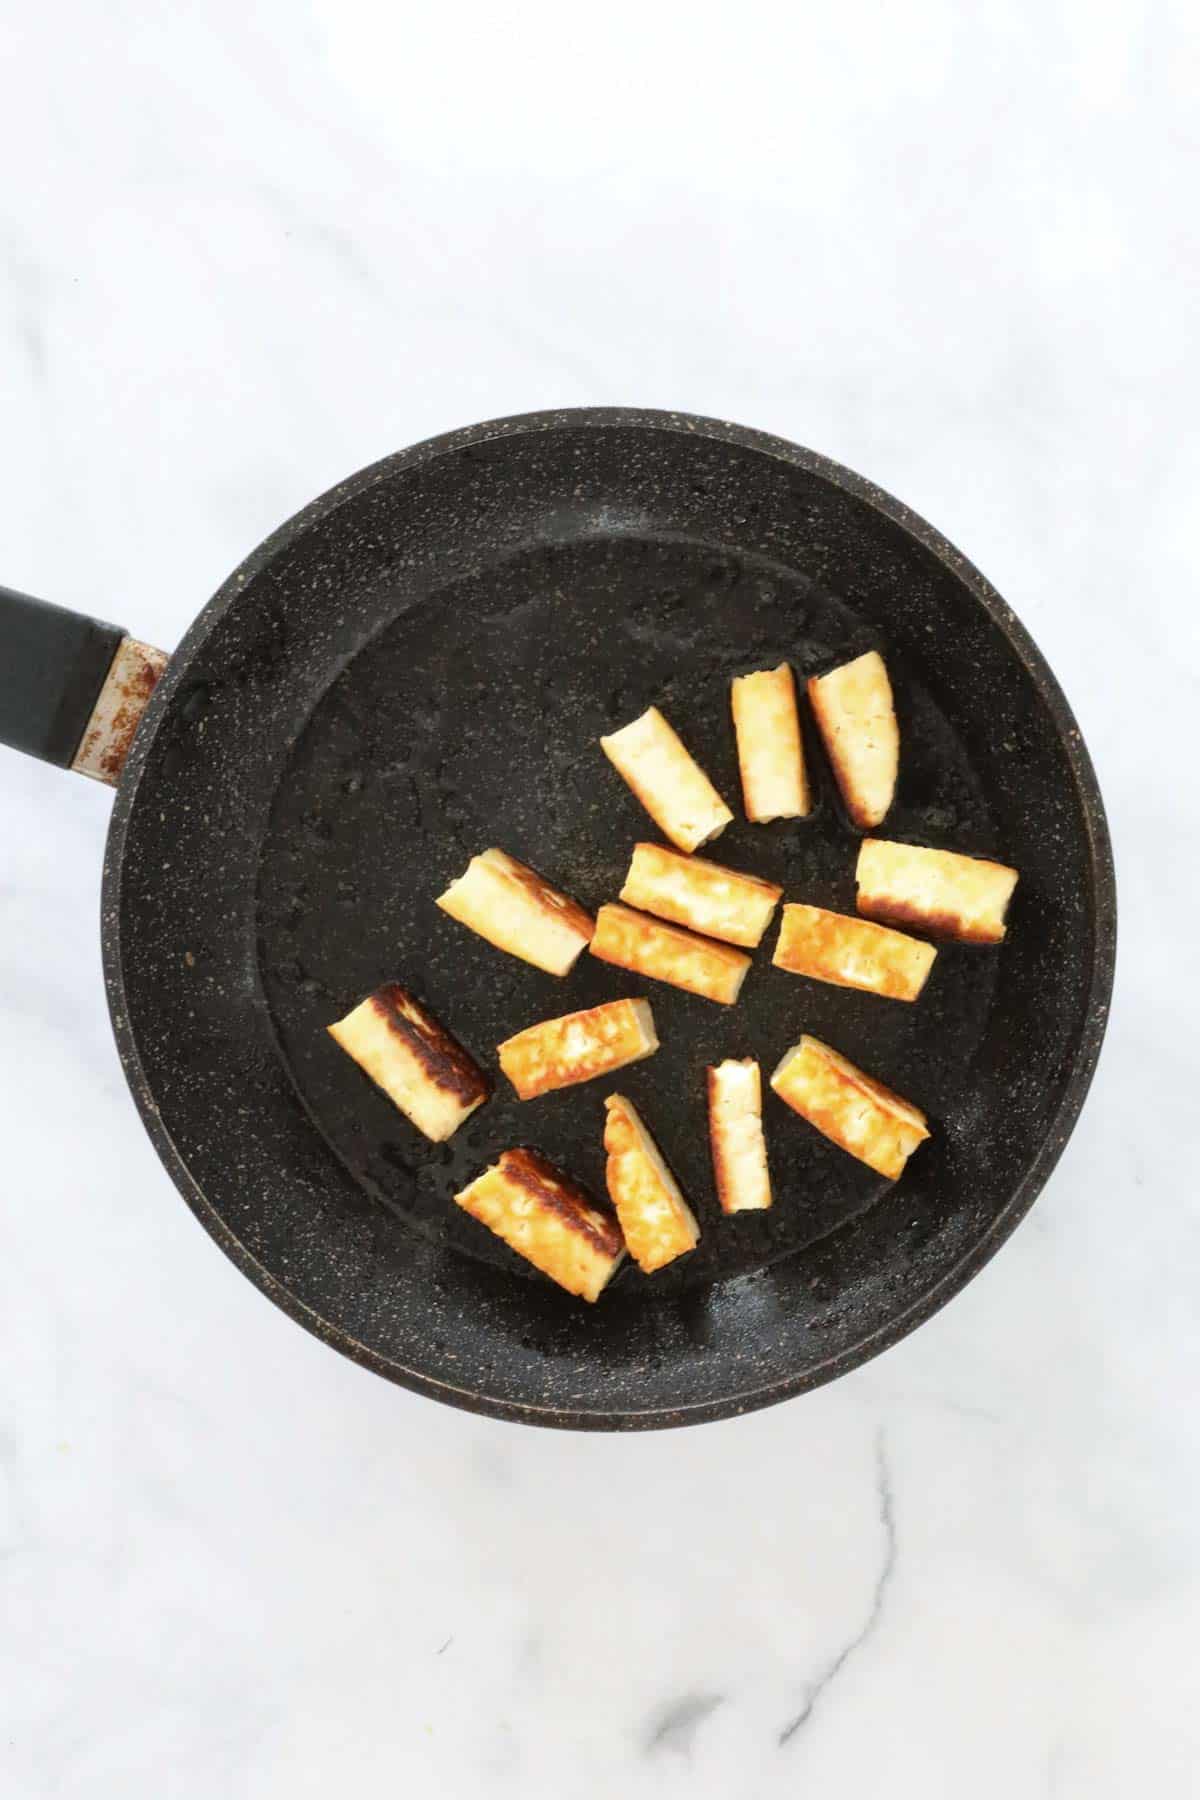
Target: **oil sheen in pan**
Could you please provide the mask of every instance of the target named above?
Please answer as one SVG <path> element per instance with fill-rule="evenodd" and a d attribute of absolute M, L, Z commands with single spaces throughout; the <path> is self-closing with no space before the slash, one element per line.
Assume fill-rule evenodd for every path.
<path fill-rule="evenodd" d="M 704 1067 L 726 1056 L 757 1055 L 766 1073 L 803 1030 L 819 1035 L 924 1107 L 936 1132 L 920 1157 L 939 1160 L 971 1114 L 970 1065 L 992 1004 L 994 957 L 944 945 L 921 1001 L 912 1007 L 792 978 L 770 966 L 773 927 L 732 1009 L 606 968 L 586 954 L 561 982 L 500 953 L 442 914 L 433 899 L 476 851 L 496 843 L 539 869 L 590 909 L 617 895 L 634 841 L 657 834 L 598 748 L 597 737 L 656 702 L 736 811 L 714 850 L 718 858 L 782 884 L 786 897 L 853 912 L 856 843 L 814 736 L 806 744 L 817 797 L 811 818 L 755 827 L 742 818 L 727 685 L 734 674 L 790 659 L 800 679 L 871 646 L 872 636 L 846 606 L 792 570 L 683 539 L 617 535 L 529 549 L 402 612 L 340 673 L 299 736 L 274 800 L 258 878 L 261 976 L 282 1054 L 307 1110 L 352 1175 L 391 1214 L 397 1232 L 420 1231 L 444 1247 L 532 1278 L 526 1265 L 451 1204 L 454 1191 L 504 1148 L 530 1142 L 604 1196 L 603 1097 L 616 1086 L 634 1098 L 702 1221 L 698 1250 L 651 1278 L 624 1268 L 614 1288 L 664 1296 L 747 1272 L 805 1248 L 874 1203 L 886 1185 L 766 1096 L 764 1104 L 776 1203 L 768 1213 L 724 1220 L 715 1203 L 705 1130 Z M 497 1043 L 527 1023 L 626 993 L 650 997 L 663 1048 L 621 1076 L 519 1104 L 497 1074 L 496 1095 L 448 1145 L 429 1145 L 328 1039 L 323 1026 L 388 978 L 410 984 L 489 1069 Z M 978 783 L 956 736 L 914 674 L 890 656 L 902 736 L 901 779 L 888 831 L 983 854 L 1000 852 Z"/>

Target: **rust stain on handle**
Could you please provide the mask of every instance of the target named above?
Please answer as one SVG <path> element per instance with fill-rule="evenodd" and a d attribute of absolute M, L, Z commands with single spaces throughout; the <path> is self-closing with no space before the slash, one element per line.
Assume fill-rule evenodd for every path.
<path fill-rule="evenodd" d="M 111 786 L 116 786 L 145 707 L 168 662 L 167 654 L 127 636 L 119 645 L 71 766 L 74 771 Z"/>

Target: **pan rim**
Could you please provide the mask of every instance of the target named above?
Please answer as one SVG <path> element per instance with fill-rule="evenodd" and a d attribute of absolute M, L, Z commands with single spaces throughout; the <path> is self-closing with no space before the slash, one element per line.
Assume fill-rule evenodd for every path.
<path fill-rule="evenodd" d="M 109 1009 L 122 1066 L 145 1128 L 172 1181 L 200 1222 L 234 1264 L 281 1309 L 326 1344 L 399 1385 L 470 1412 L 543 1426 L 579 1430 L 662 1429 L 738 1416 L 824 1385 L 896 1344 L 949 1303 L 990 1260 L 1023 1219 L 1049 1179 L 1072 1133 L 1094 1076 L 1107 1025 L 1115 967 L 1116 883 L 1110 834 L 1094 767 L 1067 698 L 1041 651 L 1011 608 L 972 563 L 920 515 L 866 478 L 815 451 L 754 428 L 689 413 L 644 408 L 592 407 L 547 410 L 506 416 L 434 436 L 365 466 L 304 506 L 251 551 L 214 593 L 185 633 L 145 712 L 118 787 L 107 837 L 101 891 L 102 956 Z M 1083 1022 L 1059 1105 L 1021 1181 L 984 1232 L 950 1268 L 886 1322 L 815 1366 L 722 1396 L 678 1405 L 608 1411 L 509 1400 L 453 1385 L 391 1360 L 323 1317 L 283 1284 L 241 1243 L 196 1183 L 161 1118 L 128 1016 L 121 928 L 124 854 L 137 791 L 159 723 L 205 641 L 253 578 L 303 535 L 375 484 L 398 473 L 483 442 L 554 430 L 623 429 L 694 435 L 757 452 L 816 476 L 880 513 L 950 571 L 1001 634 L 1051 717 L 1069 768 L 1087 841 L 1091 962 Z"/>

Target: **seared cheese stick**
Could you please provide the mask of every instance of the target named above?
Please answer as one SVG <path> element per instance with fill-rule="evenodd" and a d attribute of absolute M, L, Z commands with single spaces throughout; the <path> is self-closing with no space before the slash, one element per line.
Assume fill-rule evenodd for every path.
<path fill-rule="evenodd" d="M 767 1209 L 773 1203 L 761 1113 L 761 1077 L 758 1063 L 754 1059 L 727 1060 L 707 1070 L 710 1149 L 719 1203 L 724 1213 Z"/>
<path fill-rule="evenodd" d="M 469 1054 L 410 993 L 397 984 L 387 984 L 365 999 L 344 1018 L 328 1026 L 326 1030 L 425 1136 L 436 1142 L 447 1139 L 489 1097 L 489 1082 Z"/>
<path fill-rule="evenodd" d="M 761 940 L 783 891 L 779 886 L 756 877 L 734 871 L 698 857 L 687 856 L 650 842 L 637 844 L 620 897 L 628 905 L 726 942 L 755 948 Z"/>
<path fill-rule="evenodd" d="M 868 838 L 861 845 L 857 865 L 857 907 L 861 914 L 891 923 L 916 926 L 935 935 L 986 944 L 998 943 L 1005 937 L 1005 913 L 1019 876 L 1016 870 L 998 863 L 961 854 Z"/>
<path fill-rule="evenodd" d="M 454 1197 L 458 1205 L 507 1243 L 512 1249 L 567 1291 L 593 1303 L 616 1271 L 626 1251 L 618 1221 L 595 1205 L 585 1190 L 536 1151 L 522 1148 L 503 1152 L 498 1161 Z"/>
<path fill-rule="evenodd" d="M 811 804 L 799 724 L 794 676 L 791 667 L 785 662 L 772 670 L 764 670 L 733 679 L 731 686 L 731 705 L 736 738 L 745 814 L 753 822 L 766 822 L 780 818 L 806 816 Z"/>
<path fill-rule="evenodd" d="M 566 975 L 591 936 L 595 925 L 589 913 L 544 881 L 538 874 L 496 847 L 472 858 L 466 871 L 436 900 L 439 907 L 497 947 L 557 976 Z"/>
<path fill-rule="evenodd" d="M 752 959 L 744 953 L 664 923 L 622 905 L 606 904 L 598 910 L 596 930 L 589 949 L 598 959 L 728 1005 L 735 1002 Z"/>
<path fill-rule="evenodd" d="M 601 748 L 662 831 L 680 849 L 689 853 L 718 835 L 734 817 L 703 771 L 697 765 L 660 710 L 652 707 L 622 729 L 600 739 Z"/>
<path fill-rule="evenodd" d="M 790 972 L 841 987 L 851 988 L 909 1002 L 918 999 L 937 954 L 935 947 L 892 929 L 808 905 L 788 903 L 783 909 L 780 931 L 773 957 L 774 965 Z"/>
<path fill-rule="evenodd" d="M 882 657 L 874 650 L 818 678 L 808 680 L 808 693 L 846 808 L 855 824 L 866 829 L 880 823 L 892 804 L 898 771 L 899 737 L 890 682 Z"/>
<path fill-rule="evenodd" d="M 862 1072 L 838 1053 L 815 1038 L 805 1036 L 785 1054 L 771 1078 L 771 1085 L 781 1098 L 827 1138 L 889 1180 L 897 1180 L 913 1150 L 930 1135 L 924 1113 L 880 1083 Z"/>
<path fill-rule="evenodd" d="M 694 1248 L 701 1231 L 661 1153 L 633 1104 L 620 1094 L 607 1097 L 604 1143 L 607 1154 L 607 1186 L 630 1254 L 644 1273 L 651 1273 Z"/>
<path fill-rule="evenodd" d="M 500 1066 L 522 1100 L 608 1074 L 654 1053 L 659 1047 L 649 1003 L 643 999 L 621 999 L 536 1024 L 511 1037 L 499 1046 Z"/>

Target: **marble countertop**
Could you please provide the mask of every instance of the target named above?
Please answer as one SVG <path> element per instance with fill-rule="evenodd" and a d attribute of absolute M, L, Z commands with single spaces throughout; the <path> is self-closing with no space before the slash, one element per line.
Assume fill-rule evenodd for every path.
<path fill-rule="evenodd" d="M 390 1387 L 310 1340 L 239 1276 L 176 1197 L 134 1115 L 106 1024 L 95 925 L 107 792 L 7 755 L 0 770 L 0 1088 L 7 1158 L 0 1219 L 0 1789 L 8 1800 L 265 1800 L 736 1794 L 1186 1800 L 1200 1781 L 1195 1639 L 1200 1558 L 1198 1210 L 1191 1128 L 1200 1068 L 1189 987 L 1195 984 L 1197 609 L 1196 38 L 1181 4 L 901 8 L 632 7 L 390 8 L 360 0 L 8 8 L 0 206 L 0 581 L 111 617 L 169 649 L 219 580 L 273 525 L 346 472 L 427 434 L 505 412 L 582 403 L 656 404 L 740 419 L 806 443 L 870 475 L 941 527 L 1009 598 L 1058 671 L 1094 753 L 1116 840 L 1124 925 L 1111 1034 L 1083 1121 L 1030 1220 L 961 1298 L 900 1347 L 833 1387 L 752 1418 L 632 1440 L 539 1433 L 454 1413 Z"/>

